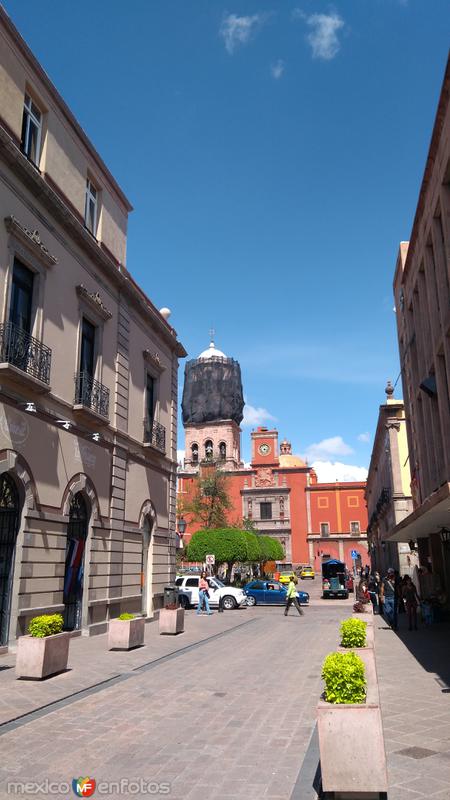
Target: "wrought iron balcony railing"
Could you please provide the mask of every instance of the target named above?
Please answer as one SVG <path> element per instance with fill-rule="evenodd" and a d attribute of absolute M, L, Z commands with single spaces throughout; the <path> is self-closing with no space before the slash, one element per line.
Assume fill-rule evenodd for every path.
<path fill-rule="evenodd" d="M 74 405 L 82 405 L 90 409 L 103 417 L 108 418 L 109 414 L 109 389 L 94 379 L 87 372 L 83 372 L 75 374 L 75 394 Z"/>
<path fill-rule="evenodd" d="M 144 420 L 144 443 L 153 445 L 161 451 L 165 453 L 166 451 L 166 430 L 164 426 L 155 421 Z"/>
<path fill-rule="evenodd" d="M 11 322 L 0 324 L 0 363 L 8 363 L 48 385 L 50 381 L 50 374 L 52 353 L 51 349 Z"/>

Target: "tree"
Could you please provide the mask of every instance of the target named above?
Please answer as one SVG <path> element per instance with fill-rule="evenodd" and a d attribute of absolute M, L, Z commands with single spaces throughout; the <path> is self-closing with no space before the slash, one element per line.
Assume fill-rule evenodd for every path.
<path fill-rule="evenodd" d="M 258 537 L 260 549 L 260 566 L 261 572 L 263 572 L 265 562 L 270 561 L 282 561 L 285 557 L 284 550 L 279 540 L 273 537 L 265 535 L 262 535 Z"/>
<path fill-rule="evenodd" d="M 236 562 L 240 562 L 244 563 L 249 560 L 248 556 L 249 552 L 249 544 L 247 538 L 247 532 L 233 528 L 221 528 L 210 530 L 200 530 L 194 533 L 187 547 L 187 556 L 190 561 L 200 561 L 204 562 L 207 554 L 214 554 L 216 567 L 227 564 L 227 578 L 230 579 L 233 567 Z"/>
<path fill-rule="evenodd" d="M 196 479 L 196 483 L 192 499 L 183 502 L 183 513 L 191 516 L 190 522 L 198 522 L 202 528 L 207 530 L 223 528 L 227 525 L 227 512 L 231 510 L 233 505 L 228 493 L 228 485 L 227 476 L 222 472 L 216 470 L 210 472 L 203 478 L 199 475 Z"/>

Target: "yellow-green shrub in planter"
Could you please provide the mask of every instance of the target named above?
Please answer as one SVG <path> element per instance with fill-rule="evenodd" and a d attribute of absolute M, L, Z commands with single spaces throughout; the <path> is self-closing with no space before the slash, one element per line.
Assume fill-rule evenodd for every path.
<path fill-rule="evenodd" d="M 20 678 L 39 679 L 45 678 L 63 671 L 67 668 L 70 636 L 68 632 L 62 632 L 63 618 L 59 613 L 52 615 L 43 615 L 33 618 L 30 622 L 28 627 L 29 635 L 19 637 L 18 641 L 16 665 L 16 677 Z"/>
<path fill-rule="evenodd" d="M 366 684 L 364 663 L 359 656 L 352 652 L 346 653 L 336 652 L 328 655 L 323 663 L 322 676 L 325 682 L 325 698 L 328 703 L 351 704 L 364 702 L 366 694 Z"/>
<path fill-rule="evenodd" d="M 350 618 L 340 623 L 341 642 L 341 646 L 345 648 L 360 648 L 366 646 L 366 641 L 367 623 L 360 619 Z"/>
<path fill-rule="evenodd" d="M 387 775 L 375 658 L 373 647 L 360 648 L 359 653 L 340 650 L 327 656 L 323 664 L 322 675 L 325 682 L 324 698 L 318 701 L 317 714 L 322 784 L 323 794 L 332 793 L 348 798 L 373 797 L 387 797 Z"/>

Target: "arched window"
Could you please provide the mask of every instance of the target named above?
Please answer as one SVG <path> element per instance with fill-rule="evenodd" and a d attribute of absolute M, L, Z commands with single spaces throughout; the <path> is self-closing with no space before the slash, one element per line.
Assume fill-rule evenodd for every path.
<path fill-rule="evenodd" d="M 219 447 L 220 459 L 222 460 L 226 460 L 226 443 L 224 442 L 220 442 Z"/>
<path fill-rule="evenodd" d="M 213 458 L 213 444 L 211 440 L 207 440 L 205 443 L 205 456 L 206 460 L 211 461 Z"/>
<path fill-rule="evenodd" d="M 199 455 L 199 451 L 198 444 L 194 443 L 191 447 L 192 461 L 194 463 L 198 463 Z"/>
<path fill-rule="evenodd" d="M 6 645 L 8 641 L 9 625 L 13 575 L 13 569 L 16 540 L 19 527 L 19 496 L 14 482 L 6 472 L 0 476 L 0 645 Z"/>

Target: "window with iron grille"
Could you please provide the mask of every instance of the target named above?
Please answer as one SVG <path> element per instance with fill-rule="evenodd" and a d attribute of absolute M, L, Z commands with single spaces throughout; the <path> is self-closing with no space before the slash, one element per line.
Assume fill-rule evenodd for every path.
<path fill-rule="evenodd" d="M 360 532 L 360 522 L 358 521 L 352 521 L 350 524 L 350 530 L 352 534 L 359 534 Z"/>

